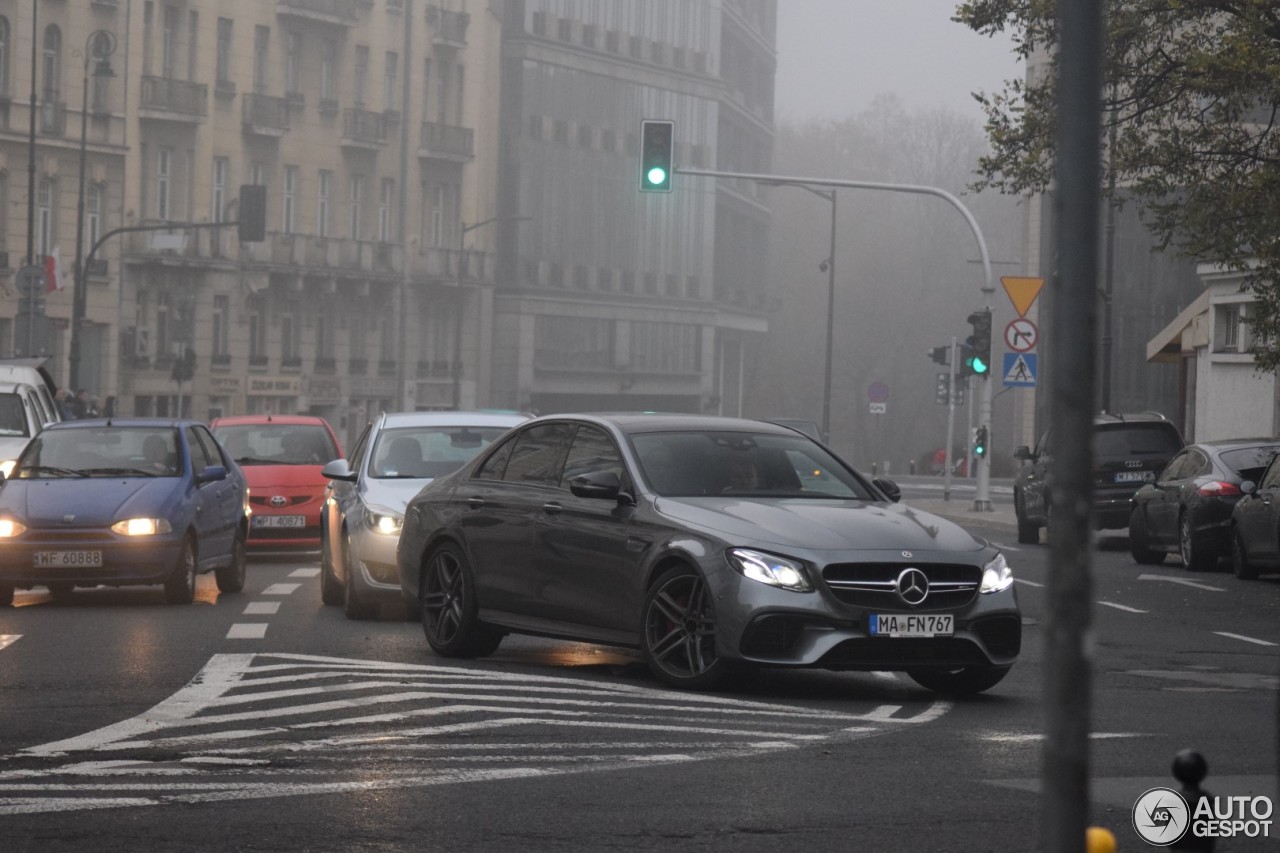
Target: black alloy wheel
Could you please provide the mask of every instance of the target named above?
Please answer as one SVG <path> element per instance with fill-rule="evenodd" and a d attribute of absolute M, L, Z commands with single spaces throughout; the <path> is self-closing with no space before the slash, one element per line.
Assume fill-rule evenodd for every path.
<path fill-rule="evenodd" d="M 336 606 L 344 603 L 344 593 L 342 585 L 337 579 L 334 573 L 332 554 L 328 530 L 323 528 L 321 539 L 321 571 L 320 582 L 322 603 L 327 606 Z"/>
<path fill-rule="evenodd" d="M 346 617 L 351 620 L 365 620 L 374 618 L 379 614 L 377 605 L 364 600 L 357 589 L 354 575 L 356 570 L 350 559 L 350 546 L 349 541 L 343 538 L 340 557 L 345 579 L 343 586 L 343 606 Z"/>
<path fill-rule="evenodd" d="M 1149 532 L 1144 513 L 1140 507 L 1134 507 L 1131 513 L 1129 524 L 1129 544 L 1131 555 L 1136 562 L 1143 565 L 1157 565 L 1163 563 L 1167 555 L 1164 551 L 1152 550 L 1149 545 Z"/>
<path fill-rule="evenodd" d="M 501 631 L 480 621 L 473 577 L 464 555 L 457 545 L 445 544 L 433 551 L 427 561 L 421 578 L 420 601 L 421 620 L 428 644 L 438 654 L 445 657 L 472 658 L 489 656 L 498 648 L 503 636 Z"/>
<path fill-rule="evenodd" d="M 1232 538 L 1232 565 L 1235 576 L 1242 580 L 1256 580 L 1259 575 L 1259 570 L 1249 562 L 1246 546 L 1240 533 L 1235 532 Z"/>
<path fill-rule="evenodd" d="M 689 566 L 677 566 L 666 571 L 653 583 L 646 597 L 643 614 L 644 650 L 648 666 L 659 679 L 673 686 L 690 689 L 709 689 L 721 683 L 729 673 L 729 664 L 718 656 L 716 645 L 716 627 L 711 592 L 700 574 Z"/>
<path fill-rule="evenodd" d="M 165 600 L 171 604 L 190 604 L 194 599 L 196 568 L 196 557 L 194 543 L 189 535 L 182 540 L 178 558 L 170 577 L 164 584 Z"/>
<path fill-rule="evenodd" d="M 1179 517 L 1179 550 L 1185 568 L 1191 571 L 1204 571 L 1212 568 L 1213 558 L 1202 542 L 1197 541 L 1192 530 L 1191 521 L 1188 513 L 1184 511 Z"/>
<path fill-rule="evenodd" d="M 954 696 L 964 696 L 973 695 L 989 689 L 999 683 L 1009 672 L 1011 666 L 967 666 L 950 669 L 921 669 L 908 671 L 908 676 L 922 687 L 938 693 Z"/>
<path fill-rule="evenodd" d="M 237 593 L 242 592 L 246 578 L 246 552 L 245 533 L 239 532 L 233 542 L 230 561 L 227 566 L 218 567 L 215 571 L 215 577 L 218 589 L 223 593 Z"/>

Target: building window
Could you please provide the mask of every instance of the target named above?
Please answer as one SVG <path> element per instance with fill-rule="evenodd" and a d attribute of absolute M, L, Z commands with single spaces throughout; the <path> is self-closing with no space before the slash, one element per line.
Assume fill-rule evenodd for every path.
<path fill-rule="evenodd" d="M 700 368 L 700 327 L 687 324 L 636 321 L 631 324 L 631 341 L 630 364 L 635 370 L 677 373 L 696 373 Z"/>
<path fill-rule="evenodd" d="M 250 183 L 254 185 L 267 186 L 265 163 L 259 162 L 255 162 L 251 165 L 250 174 Z"/>
<path fill-rule="evenodd" d="M 325 39 L 323 43 L 323 52 L 320 73 L 320 99 L 331 100 L 335 99 L 335 88 L 337 57 L 337 43 L 332 39 Z"/>
<path fill-rule="evenodd" d="M 162 40 L 162 66 L 161 73 L 164 78 L 169 79 L 174 78 L 174 66 L 176 54 L 176 43 L 179 11 L 175 6 L 168 5 L 164 6 Z"/>
<path fill-rule="evenodd" d="M 1241 353 L 1248 352 L 1252 345 L 1247 326 L 1248 321 L 1245 303 L 1219 304 L 1216 309 L 1218 344 L 1215 351 Z"/>
<path fill-rule="evenodd" d="M 108 102 L 109 84 L 111 76 L 95 73 L 92 77 L 92 94 L 91 103 L 94 113 L 101 114 L 107 112 L 109 106 Z M 110 38 L 105 32 L 101 32 L 95 39 L 91 48 L 91 55 L 97 60 L 105 64 L 107 59 L 106 55 L 110 45 Z"/>
<path fill-rule="evenodd" d="M 215 357 L 230 355 L 229 342 L 229 297 L 225 295 L 215 295 L 213 301 L 212 324 L 212 354 Z"/>
<path fill-rule="evenodd" d="M 229 84 L 231 80 L 231 59 L 233 20 L 228 18 L 219 18 L 217 26 L 216 79 L 217 84 Z"/>
<path fill-rule="evenodd" d="M 187 62 L 187 81 L 195 81 L 197 73 L 198 63 L 199 17 L 197 10 L 191 10 L 188 15 Z"/>
<path fill-rule="evenodd" d="M 264 26 L 256 26 L 253 65 L 253 91 L 258 94 L 265 94 L 267 87 L 267 78 L 268 70 L 267 66 L 270 34 L 269 28 Z"/>
<path fill-rule="evenodd" d="M 384 178 L 381 182 L 378 217 L 378 241 L 383 242 L 389 242 L 392 238 L 392 208 L 395 191 L 395 179 Z"/>
<path fill-rule="evenodd" d="M 396 362 L 396 319 L 391 316 L 384 315 L 381 321 L 380 346 L 380 361 L 385 362 Z"/>
<path fill-rule="evenodd" d="M 349 180 L 349 238 L 359 240 L 361 235 L 361 209 L 363 201 L 363 192 L 364 180 L 363 176 L 352 175 Z"/>
<path fill-rule="evenodd" d="M 365 46 L 357 46 L 355 54 L 355 69 L 353 85 L 353 94 L 355 105 L 362 108 L 365 102 L 369 65 L 369 48 Z"/>
<path fill-rule="evenodd" d="M 170 317 L 171 302 L 169 293 L 161 291 L 157 296 L 156 319 L 155 354 L 157 358 L 164 358 L 172 355 L 172 347 Z"/>
<path fill-rule="evenodd" d="M 229 159 L 224 157 L 215 157 L 213 161 L 212 188 L 212 202 L 211 221 L 216 222 L 223 222 L 225 217 L 226 193 L 226 184 L 229 171 Z"/>
<path fill-rule="evenodd" d="M 334 344 L 332 329 L 332 321 L 329 315 L 323 312 L 319 312 L 315 315 L 316 343 L 316 359 L 333 358 Z M 351 322 L 356 323 L 360 322 L 362 318 L 353 318 Z"/>
<path fill-rule="evenodd" d="M 167 220 L 170 215 L 171 181 L 172 151 L 167 148 L 159 148 L 157 162 L 156 207 L 156 217 L 161 220 Z"/>
<path fill-rule="evenodd" d="M 54 204 L 57 196 L 57 182 L 54 178 L 44 177 L 39 182 L 37 194 L 37 204 L 38 250 L 40 255 L 47 256 L 52 252 L 55 236 L 54 230 L 56 221 Z"/>
<path fill-rule="evenodd" d="M 292 312 L 281 313 L 279 318 L 281 330 L 281 353 L 282 363 L 287 363 L 294 360 L 298 357 L 298 344 L 296 332 L 296 318 Z"/>
<path fill-rule="evenodd" d="M 266 330 L 265 305 L 261 297 L 251 297 L 246 305 L 249 322 L 249 354 L 251 359 L 264 359 L 266 355 Z"/>
<path fill-rule="evenodd" d="M 8 65 L 10 53 L 10 26 L 7 17 L 0 16 L 0 95 L 9 95 L 9 70 Z"/>
<path fill-rule="evenodd" d="M 297 190 L 298 166 L 285 166 L 284 173 L 282 205 L 282 231 L 287 234 L 293 233 L 295 229 L 295 201 Z"/>
<path fill-rule="evenodd" d="M 323 238 L 329 236 L 329 212 L 333 175 L 331 171 L 323 170 L 319 172 L 317 206 L 316 235 Z"/>
<path fill-rule="evenodd" d="M 89 182 L 86 187 L 85 208 L 85 223 L 86 233 L 84 237 L 85 245 L 91 250 L 101 235 L 101 216 L 103 184 L 96 182 Z"/>
<path fill-rule="evenodd" d="M 436 185 L 433 189 L 432 196 L 433 200 L 431 212 L 431 245 L 438 247 L 444 247 L 445 194 L 443 185 Z"/>
<path fill-rule="evenodd" d="M 552 368 L 579 368 L 612 369 L 614 365 L 614 324 L 613 320 L 550 316 L 538 316 L 536 320 L 534 336 L 534 362 L 536 366 Z"/>
<path fill-rule="evenodd" d="M 385 58 L 384 95 L 384 110 L 391 111 L 398 109 L 396 97 L 396 89 L 398 70 L 398 54 L 394 52 L 387 52 Z"/>
<path fill-rule="evenodd" d="M 296 32 L 288 32 L 286 38 L 285 91 L 287 95 L 292 95 L 300 92 L 300 68 L 302 44 L 301 34 Z"/>
<path fill-rule="evenodd" d="M 43 83 L 43 98 L 46 103 L 54 103 L 58 100 L 60 89 L 61 50 L 61 30 L 55 25 L 51 25 L 46 28 L 44 38 L 42 77 Z"/>

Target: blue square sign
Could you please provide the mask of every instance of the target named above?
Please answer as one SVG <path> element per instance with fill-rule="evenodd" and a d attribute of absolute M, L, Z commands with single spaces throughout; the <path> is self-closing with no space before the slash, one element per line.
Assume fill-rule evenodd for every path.
<path fill-rule="evenodd" d="M 1003 384 L 1007 387 L 1034 387 L 1037 383 L 1037 353 L 1021 353 L 1011 352 L 1003 354 Z"/>

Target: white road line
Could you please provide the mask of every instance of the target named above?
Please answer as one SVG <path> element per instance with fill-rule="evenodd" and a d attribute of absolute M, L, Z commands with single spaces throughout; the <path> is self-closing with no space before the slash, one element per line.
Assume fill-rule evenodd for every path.
<path fill-rule="evenodd" d="M 1033 587 L 1040 588 L 1044 587 L 1046 585 L 1039 583 L 1034 582 L 1021 578 L 1014 578 L 1017 583 Z"/>
<path fill-rule="evenodd" d="M 1026 733 L 1000 734 L 983 735 L 982 739 L 990 742 L 1009 743 L 1037 742 L 1045 739 L 1045 733 Z M 1088 735 L 1091 739 L 1098 740 L 1143 737 L 1148 735 L 1141 733 L 1118 733 L 1092 732 Z"/>
<path fill-rule="evenodd" d="M 0 634 L 0 649 L 6 648 L 14 643 L 23 636 L 22 635 L 12 634 Z"/>
<path fill-rule="evenodd" d="M 1116 603 L 1103 600 L 1098 600 L 1098 604 L 1110 607 L 1127 612 L 1141 614 L 1147 613 L 1148 611 L 1139 609 Z"/>
<path fill-rule="evenodd" d="M 1226 632 L 1219 631 L 1214 633 L 1226 637 L 1264 646 L 1277 646 L 1277 643 L 1249 637 L 1242 635 Z"/>
<path fill-rule="evenodd" d="M 262 595 L 289 595 L 299 588 L 301 584 L 276 583 L 269 586 L 263 591 Z"/>
<path fill-rule="evenodd" d="M 272 615 L 278 612 L 280 606 L 280 602 L 251 602 L 246 607 L 244 611 L 244 615 Z"/>
<path fill-rule="evenodd" d="M 320 572 L 320 568 L 300 568 L 290 573 L 289 577 L 297 577 L 308 578 L 317 576 Z"/>
<path fill-rule="evenodd" d="M 226 636 L 227 639 L 264 639 L 268 625 L 265 623 L 236 623 L 232 624 Z"/>
<path fill-rule="evenodd" d="M 1138 580 L 1157 580 L 1175 583 L 1208 591 L 1225 592 L 1225 588 L 1222 588 L 1177 577 L 1163 575 L 1147 574 L 1145 573 L 1138 576 Z"/>

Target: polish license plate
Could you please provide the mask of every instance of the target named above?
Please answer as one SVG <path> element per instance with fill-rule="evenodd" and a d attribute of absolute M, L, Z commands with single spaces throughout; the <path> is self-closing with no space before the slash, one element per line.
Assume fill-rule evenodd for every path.
<path fill-rule="evenodd" d="M 1119 483 L 1137 482 L 1140 483 L 1154 481 L 1154 473 L 1147 471 L 1124 471 L 1115 473 L 1114 482 Z"/>
<path fill-rule="evenodd" d="M 103 563 L 102 551 L 98 550 L 69 550 L 65 551 L 38 551 L 34 553 L 34 564 L 36 568 L 53 567 L 101 567 Z"/>
<path fill-rule="evenodd" d="M 903 637 L 921 637 L 952 636 L 954 632 L 954 616 L 950 614 L 871 614 L 868 621 L 869 633 L 873 636 L 898 638 Z"/>
<path fill-rule="evenodd" d="M 280 515 L 253 515 L 253 524 L 254 528 L 301 528 L 306 526 L 305 516 L 299 515 L 286 516 Z"/>

